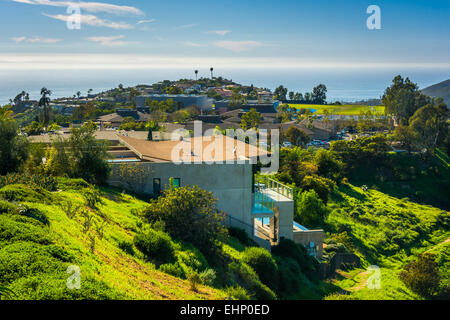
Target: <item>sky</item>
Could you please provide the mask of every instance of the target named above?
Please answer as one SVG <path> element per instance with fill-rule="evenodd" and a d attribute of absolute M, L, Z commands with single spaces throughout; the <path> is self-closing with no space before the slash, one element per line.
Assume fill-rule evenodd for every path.
<path fill-rule="evenodd" d="M 107 2 L 43 0 L 0 0 L 0 70 L 45 68 L 66 69 L 114 68 L 118 69 L 149 68 L 205 67 L 213 64 L 219 67 L 254 68 L 289 68 L 302 67 L 375 68 L 397 66 L 421 68 L 428 67 L 450 67 L 450 1 L 323 1 L 281 0 L 275 1 L 257 0 L 199 1 L 105 0 Z M 369 30 L 365 24 L 369 16 L 366 11 L 371 4 L 379 6 L 381 13 L 381 30 Z M 77 17 L 81 20 L 80 29 L 69 29 L 66 21 Z M 79 5 L 80 11 L 68 11 L 69 7 Z"/>

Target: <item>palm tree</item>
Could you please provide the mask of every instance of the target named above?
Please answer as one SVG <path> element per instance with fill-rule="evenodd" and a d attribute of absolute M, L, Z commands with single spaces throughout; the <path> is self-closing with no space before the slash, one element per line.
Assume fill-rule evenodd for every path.
<path fill-rule="evenodd" d="M 76 95 L 79 101 L 81 94 L 81 92 L 79 91 L 77 91 Z"/>
<path fill-rule="evenodd" d="M 93 89 L 89 89 L 88 92 L 88 97 L 93 91 Z"/>
<path fill-rule="evenodd" d="M 52 94 L 51 90 L 46 89 L 48 88 L 43 87 L 41 90 L 41 97 L 38 104 L 39 107 L 43 107 L 43 124 L 45 128 L 47 128 L 49 123 L 49 116 L 50 118 L 49 111 L 49 106 L 50 100 L 49 96 Z"/>
<path fill-rule="evenodd" d="M 200 71 L 196 70 L 195 69 L 196 81 L 198 80 L 198 72 Z"/>
<path fill-rule="evenodd" d="M 211 79 L 213 79 L 213 72 L 214 68 L 212 67 L 210 68 L 211 74 Z"/>

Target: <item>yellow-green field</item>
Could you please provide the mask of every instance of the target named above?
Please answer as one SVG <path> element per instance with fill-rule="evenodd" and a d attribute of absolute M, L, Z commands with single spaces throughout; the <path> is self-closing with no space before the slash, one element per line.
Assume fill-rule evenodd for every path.
<path fill-rule="evenodd" d="M 298 109 L 309 109 L 318 110 L 314 113 L 321 115 L 326 110 L 332 114 L 337 115 L 358 115 L 362 112 L 370 111 L 379 114 L 381 113 L 384 114 L 385 108 L 384 106 L 375 106 L 353 105 L 311 105 L 293 104 L 288 105 Z"/>

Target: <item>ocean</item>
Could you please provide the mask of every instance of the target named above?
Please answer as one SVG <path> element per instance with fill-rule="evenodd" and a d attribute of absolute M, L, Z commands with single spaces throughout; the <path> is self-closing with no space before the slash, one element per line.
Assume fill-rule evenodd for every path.
<path fill-rule="evenodd" d="M 433 69 L 419 68 L 410 70 L 376 69 L 317 69 L 309 68 L 307 69 L 271 69 L 267 70 L 243 69 L 218 69 L 214 70 L 214 76 L 221 76 L 243 84 L 272 89 L 282 84 L 291 91 L 302 92 L 311 92 L 313 87 L 321 83 L 325 84 L 328 89 L 328 101 L 356 101 L 364 99 L 379 98 L 395 76 L 399 74 L 409 78 L 423 88 L 450 78 L 450 69 Z M 137 70 L 66 70 L 62 71 L 48 70 L 36 71 L 14 70 L 0 71 L 0 106 L 5 104 L 23 90 L 30 93 L 30 99 L 37 99 L 41 88 L 45 86 L 53 92 L 52 98 L 74 96 L 78 90 L 85 96 L 90 88 L 94 93 L 117 87 L 121 82 L 125 87 L 141 84 L 151 84 L 163 80 L 176 80 L 182 78 L 194 78 L 194 69 L 188 69 L 154 69 Z M 200 76 L 209 76 L 209 70 L 200 70 Z"/>

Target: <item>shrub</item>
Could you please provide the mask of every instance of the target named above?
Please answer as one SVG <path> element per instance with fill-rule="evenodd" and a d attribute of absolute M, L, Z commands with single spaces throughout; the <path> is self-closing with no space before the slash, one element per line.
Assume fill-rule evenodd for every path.
<path fill-rule="evenodd" d="M 413 291 L 421 295 L 426 297 L 430 297 L 434 296 L 437 292 L 439 288 L 440 280 L 440 275 L 438 266 L 435 260 L 435 256 L 426 252 L 418 257 L 417 261 L 412 262 L 405 266 L 403 270 L 400 274 L 400 279 Z"/>
<path fill-rule="evenodd" d="M 0 188 L 1 188 L 7 185 L 20 184 L 29 186 L 38 187 L 44 189 L 48 191 L 56 191 L 58 186 L 57 179 L 51 176 L 42 174 L 13 173 L 4 176 L 0 176 Z"/>
<path fill-rule="evenodd" d="M 51 274 L 27 277 L 19 279 L 13 283 L 10 288 L 15 294 L 9 296 L 8 299 L 21 300 L 107 300 L 113 300 L 126 299 L 125 295 L 116 291 L 103 282 L 89 277 L 82 279 L 82 287 L 78 290 L 72 290 L 68 289 L 66 284 L 67 278 L 67 274 L 63 272 L 58 274 Z"/>
<path fill-rule="evenodd" d="M 48 226 L 50 225 L 50 222 L 46 214 L 37 209 L 24 205 L 20 205 L 17 210 L 17 212 L 21 215 L 28 217 L 40 222 L 45 225 Z"/>
<path fill-rule="evenodd" d="M 51 255 L 44 246 L 29 242 L 15 242 L 0 249 L 0 283 L 10 283 L 14 280 L 29 276 L 33 276 L 39 273 L 55 273 L 59 271 L 64 271 L 63 264 Z"/>
<path fill-rule="evenodd" d="M 134 241 L 135 246 L 145 255 L 147 259 L 155 260 L 162 263 L 174 260 L 174 249 L 173 244 L 170 237 L 165 233 L 161 231 L 156 231 L 152 229 L 148 229 L 147 231 L 136 234 Z"/>
<path fill-rule="evenodd" d="M 0 241 L 30 241 L 35 243 L 44 244 L 49 244 L 51 241 L 47 231 L 42 224 L 30 218 L 22 216 L 10 215 L 0 215 Z"/>
<path fill-rule="evenodd" d="M 301 271 L 306 275 L 311 278 L 315 271 L 314 259 L 308 255 L 306 249 L 302 246 L 289 239 L 282 238 L 277 246 L 273 247 L 272 254 L 278 256 L 282 257 L 291 258 L 299 265 Z"/>
<path fill-rule="evenodd" d="M 231 286 L 233 287 L 229 287 L 225 290 L 228 296 L 234 300 L 250 300 L 250 297 L 245 289 L 239 286 Z"/>
<path fill-rule="evenodd" d="M 95 188 L 86 188 L 82 190 L 82 194 L 85 200 L 85 202 L 86 206 L 94 210 L 97 210 L 99 205 L 103 203 L 101 196 L 101 194 L 99 190 Z"/>
<path fill-rule="evenodd" d="M 200 277 L 202 284 L 206 285 L 211 286 L 213 285 L 216 279 L 216 272 L 212 269 L 208 269 L 200 273 Z"/>
<path fill-rule="evenodd" d="M 0 189 L 0 197 L 8 201 L 25 202 L 32 202 L 39 203 L 52 204 L 54 196 L 49 192 L 45 190 L 38 187 L 31 187 L 26 185 L 20 184 L 16 185 L 8 185 Z"/>
<path fill-rule="evenodd" d="M 271 289 L 276 290 L 277 288 L 277 266 L 275 262 L 270 253 L 266 250 L 262 248 L 255 247 L 246 248 L 242 255 L 242 261 L 252 267 L 258 275 L 262 283 L 270 287 Z"/>
<path fill-rule="evenodd" d="M 249 237 L 246 231 L 245 230 L 233 227 L 229 227 L 228 230 L 229 235 L 237 239 L 244 245 L 253 245 L 253 242 Z"/>
<path fill-rule="evenodd" d="M 150 205 L 142 212 L 151 224 L 155 223 L 159 221 L 163 222 L 166 230 L 171 237 L 192 244 L 204 253 L 210 256 L 214 256 L 218 249 L 217 241 L 225 238 L 226 234 L 226 230 L 223 224 L 223 216 L 218 213 L 216 207 L 216 200 L 211 193 L 194 186 L 192 187 L 172 188 L 166 191 L 164 196 L 150 201 Z"/>
<path fill-rule="evenodd" d="M 301 183 L 301 187 L 303 191 L 314 190 L 323 202 L 326 204 L 328 201 L 329 194 L 331 190 L 335 187 L 335 183 L 332 180 L 324 178 L 317 176 L 305 176 L 302 182 Z"/>
<path fill-rule="evenodd" d="M 322 225 L 324 220 L 328 213 L 328 209 L 324 204 L 319 198 L 317 194 L 314 190 L 304 192 L 300 192 L 297 197 L 297 209 L 296 220 L 302 224 L 309 227 L 318 227 Z"/>
<path fill-rule="evenodd" d="M 258 300 L 275 300 L 276 296 L 274 292 L 260 281 L 256 273 L 251 267 L 244 263 L 233 262 L 229 265 L 229 269 L 235 282 L 240 286 L 244 288 L 249 292 L 250 292 L 250 296 Z"/>
<path fill-rule="evenodd" d="M 191 291 L 198 292 L 198 287 L 202 282 L 202 280 L 199 273 L 195 271 L 192 272 L 191 272 L 187 275 L 187 279 L 189 283 Z"/>
<path fill-rule="evenodd" d="M 58 186 L 63 190 L 77 190 L 86 188 L 90 188 L 92 187 L 89 183 L 82 179 L 73 179 L 62 177 L 58 177 Z"/>
<path fill-rule="evenodd" d="M 302 273 L 299 265 L 294 259 L 286 257 L 280 258 L 280 257 L 276 259 L 277 261 L 279 273 L 279 293 L 281 297 L 286 298 L 293 294 L 298 294 L 302 285 L 301 279 Z"/>
<path fill-rule="evenodd" d="M 133 256 L 135 253 L 134 249 L 133 244 L 134 243 L 130 242 L 123 240 L 124 241 L 119 241 L 118 246 L 121 250 Z"/>
<path fill-rule="evenodd" d="M 182 278 L 182 279 L 186 278 L 186 275 L 183 269 L 177 261 L 176 263 L 172 264 L 164 264 L 159 267 L 159 270 L 163 272 L 171 275 L 178 278 Z"/>
<path fill-rule="evenodd" d="M 6 201 L 4 201 L 0 200 L 0 214 L 13 214 L 17 212 L 17 206 L 13 204 Z"/>

